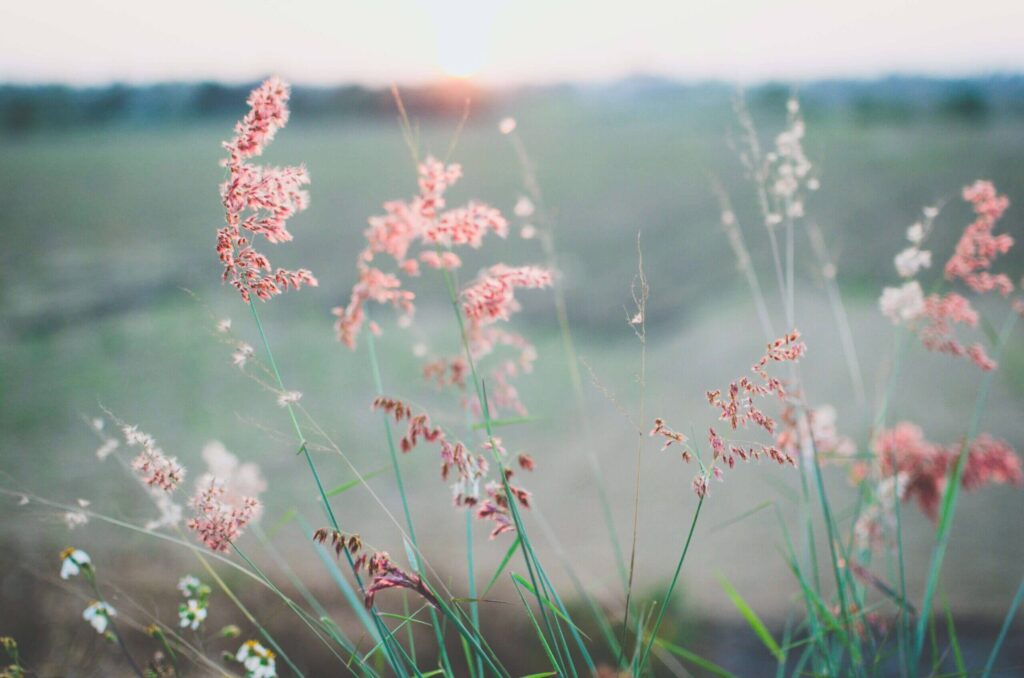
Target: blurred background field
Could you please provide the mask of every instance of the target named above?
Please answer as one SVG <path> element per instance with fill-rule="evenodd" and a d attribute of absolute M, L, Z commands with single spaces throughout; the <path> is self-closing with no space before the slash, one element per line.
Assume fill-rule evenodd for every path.
<path fill-rule="evenodd" d="M 262 526 L 298 557 L 298 575 L 330 601 L 332 587 L 290 512 L 319 525 L 313 488 L 289 439 L 286 413 L 236 369 L 212 329 L 215 318 L 231 317 L 239 337 L 258 344 L 247 308 L 219 280 L 213 232 L 223 219 L 218 196 L 220 144 L 242 112 L 246 88 L 0 89 L 0 379 L 0 468 L 3 486 L 67 503 L 88 498 L 94 509 L 137 524 L 154 509 L 113 460 L 96 460 L 97 439 L 85 421 L 106 409 L 150 433 L 199 477 L 202 445 L 213 439 L 262 466 L 270 482 Z M 411 91 L 407 97 L 425 149 L 445 156 L 469 95 L 470 117 L 451 156 L 466 172 L 448 203 L 480 198 L 509 213 L 523 188 L 515 153 L 496 127 L 500 116 L 515 115 L 551 213 L 572 326 L 583 368 L 589 427 L 581 429 L 571 415 L 573 398 L 550 293 L 524 294 L 526 313 L 516 321 L 540 351 L 535 372 L 520 381 L 519 391 L 535 420 L 501 431 L 508 448 L 532 453 L 539 468 L 527 481 L 538 505 L 528 518 L 541 536 L 547 524 L 588 589 L 612 609 L 622 604 L 615 562 L 599 519 L 595 485 L 585 457 L 588 445 L 600 460 L 622 541 L 628 543 L 636 433 L 589 375 L 636 417 L 639 346 L 627 319 L 639 232 L 650 286 L 647 412 L 702 431 L 712 419 L 702 394 L 740 375 L 760 352 L 763 340 L 748 292 L 721 228 L 713 181 L 728 190 L 772 302 L 768 252 L 750 188 L 732 146 L 738 135 L 729 87 L 634 78 L 610 85 L 487 91 L 456 85 Z M 1019 237 L 1024 186 L 1024 80 L 1012 78 L 947 81 L 908 78 L 868 82 L 823 82 L 799 88 L 809 128 L 805 145 L 823 184 L 807 205 L 834 253 L 865 383 L 866 402 L 855 399 L 835 322 L 805 238 L 800 241 L 798 324 L 809 345 L 804 374 L 811 402 L 835 404 L 840 429 L 862 444 L 893 354 L 894 332 L 876 308 L 881 286 L 896 282 L 892 261 L 922 206 L 947 202 L 930 245 L 941 263 L 970 217 L 959 188 L 977 178 L 990 178 L 1013 202 L 1005 229 Z M 369 408 L 374 392 L 364 346 L 352 353 L 333 340 L 330 308 L 347 300 L 364 226 L 384 201 L 413 195 L 416 175 L 386 91 L 298 89 L 292 119 L 266 156 L 274 164 L 306 163 L 312 177 L 310 209 L 290 222 L 296 241 L 270 252 L 274 264 L 312 268 L 321 287 L 284 296 L 260 308 L 286 382 L 363 473 L 388 464 L 381 423 Z M 70 543 L 88 549 L 102 572 L 144 608 L 174 618 L 174 581 L 199 567 L 190 552 L 94 521 L 69 533 L 55 512 L 0 496 L 0 633 L 18 636 L 30 658 L 77 652 L 95 642 L 56 580 L 59 550 Z M 742 468 L 713 490 L 682 580 L 681 619 L 696 625 L 686 632 L 726 667 L 744 669 L 707 631 L 736 617 L 714 576 L 723 573 L 776 629 L 782 625 L 797 588 L 776 548 L 781 537 L 770 502 L 795 526 L 797 474 L 763 465 Z M 1001 621 L 1024 562 L 1024 493 L 1001 487 L 963 496 L 942 581 L 953 608 L 985 629 Z M 439 422 L 462 427 L 457 398 L 423 383 L 412 347 L 421 342 L 438 354 L 454 352 L 458 341 L 440 282 L 426 275 L 416 286 L 420 306 L 414 330 L 397 329 L 388 311 L 374 312 L 385 331 L 379 347 L 387 393 L 425 405 Z M 640 589 L 652 596 L 669 577 L 695 502 L 688 484 L 695 471 L 648 439 L 644 453 L 638 567 Z M 961 437 L 980 377 L 966 364 L 912 349 L 890 416 L 920 422 L 936 442 Z M 419 537 L 429 561 L 459 583 L 464 543 L 462 515 L 453 511 L 433 453 L 424 448 L 401 459 Z M 1024 342 L 1014 341 L 1004 359 L 982 428 L 1024 448 Z M 404 552 L 396 528 L 358 487 L 336 499 L 341 524 L 395 553 Z M 907 512 L 908 588 L 918 597 L 932 543 L 933 527 L 916 512 Z M 767 145 L 782 124 L 788 87 L 759 85 L 745 95 Z M 538 241 L 518 238 L 491 242 L 465 266 L 468 274 L 495 260 L 516 264 L 541 261 Z M 507 537 L 490 543 L 478 526 L 477 574 L 486 581 L 507 549 Z M 342 460 L 323 450 L 319 463 L 332 487 L 354 478 Z M 400 504 L 390 472 L 368 481 L 397 516 Z M 827 475 L 842 501 L 839 517 L 845 527 L 854 498 L 838 468 Z M 556 581 L 568 582 L 551 542 L 537 540 Z M 252 592 L 280 628 L 288 625 L 287 610 Z M 1019 245 L 1001 265 L 1018 280 L 1024 268 Z M 250 534 L 250 551 L 274 573 L 272 558 Z M 52 610 L 47 619 L 30 613 L 40 605 Z M 503 618 L 499 604 L 483 618 Z M 228 601 L 215 598 L 226 622 Z M 1019 645 L 1007 655 L 1024 662 Z"/>

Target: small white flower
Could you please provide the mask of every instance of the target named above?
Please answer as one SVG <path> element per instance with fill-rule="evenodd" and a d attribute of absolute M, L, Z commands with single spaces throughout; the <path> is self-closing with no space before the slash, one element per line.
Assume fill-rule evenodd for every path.
<path fill-rule="evenodd" d="M 905 249 L 896 256 L 894 261 L 896 269 L 900 276 L 906 278 L 911 278 L 915 276 L 921 268 L 929 268 L 931 265 L 931 251 L 919 250 L 917 247 L 913 246 Z"/>
<path fill-rule="evenodd" d="M 235 656 L 236 660 L 242 663 L 246 669 L 250 678 L 276 678 L 275 654 L 254 640 L 248 640 L 241 646 Z"/>
<path fill-rule="evenodd" d="M 895 324 L 915 319 L 923 313 L 925 308 L 923 292 L 920 284 L 916 281 L 911 281 L 898 288 L 892 287 L 885 288 L 879 301 L 880 308 L 883 314 Z"/>
<path fill-rule="evenodd" d="M 919 222 L 916 222 L 907 229 L 906 237 L 908 241 L 914 245 L 919 245 L 924 241 L 925 232 L 923 224 Z"/>
<path fill-rule="evenodd" d="M 85 513 L 78 511 L 68 511 L 63 516 L 64 521 L 68 529 L 72 530 L 79 526 L 84 525 L 88 523 L 88 518 Z"/>
<path fill-rule="evenodd" d="M 535 207 L 531 200 L 528 197 L 522 196 L 517 201 L 513 209 L 514 214 L 519 217 L 524 218 L 532 216 L 535 211 Z"/>
<path fill-rule="evenodd" d="M 242 369 L 246 364 L 254 355 L 254 351 L 253 347 L 246 343 L 242 342 L 238 344 L 236 351 L 232 355 L 232 361 L 234 365 Z"/>
<path fill-rule="evenodd" d="M 199 579 L 192 575 L 186 575 L 180 579 L 177 585 L 178 590 L 186 597 L 189 597 L 195 594 L 201 584 Z"/>
<path fill-rule="evenodd" d="M 70 547 L 61 552 L 62 565 L 60 574 L 61 578 L 66 580 L 71 576 L 77 576 L 83 567 L 91 566 L 91 559 L 87 553 L 79 549 Z"/>
<path fill-rule="evenodd" d="M 104 602 L 95 601 L 83 611 L 83 619 L 90 623 L 97 633 L 102 634 L 106 632 L 111 617 L 116 616 L 116 611 L 111 606 Z"/>
<path fill-rule="evenodd" d="M 189 599 L 186 603 L 179 606 L 180 627 L 184 628 L 188 627 L 196 631 L 206 618 L 208 613 L 206 606 L 195 599 Z"/>
<path fill-rule="evenodd" d="M 297 403 L 302 398 L 302 393 L 298 391 L 286 391 L 279 394 L 277 398 L 277 404 L 281 407 L 285 407 L 291 404 Z"/>
<path fill-rule="evenodd" d="M 216 325 L 216 331 L 220 333 L 227 333 L 231 329 L 232 323 L 231 318 L 224 318 L 219 321 Z"/>
<path fill-rule="evenodd" d="M 499 123 L 499 130 L 501 134 L 506 135 L 511 134 L 516 128 L 517 124 L 515 119 L 511 117 L 504 117 Z"/>
<path fill-rule="evenodd" d="M 109 437 L 96 451 L 96 455 L 99 460 L 103 460 L 119 447 L 119 442 L 115 439 Z"/>

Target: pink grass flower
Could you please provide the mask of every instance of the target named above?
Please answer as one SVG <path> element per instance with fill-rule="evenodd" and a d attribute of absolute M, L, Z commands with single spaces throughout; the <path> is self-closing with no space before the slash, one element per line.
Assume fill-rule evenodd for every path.
<path fill-rule="evenodd" d="M 228 169 L 228 178 L 221 187 L 221 196 L 226 215 L 226 225 L 218 230 L 216 250 L 224 267 L 223 280 L 233 285 L 247 302 L 254 293 L 260 300 L 267 300 L 290 288 L 297 289 L 303 285 L 317 286 L 317 279 L 307 269 L 289 270 L 281 268 L 274 270 L 266 256 L 254 249 L 254 241 L 260 235 L 273 244 L 291 241 L 292 236 L 286 227 L 287 219 L 308 207 L 309 195 L 303 187 L 309 183 L 309 177 L 304 167 L 277 167 L 252 164 L 246 160 L 260 155 L 289 117 L 287 105 L 290 94 L 288 84 L 273 76 L 253 91 L 248 99 L 249 111 L 235 126 L 235 137 L 223 144 L 229 155 L 221 164 Z"/>
<path fill-rule="evenodd" d="M 185 474 L 185 469 L 177 462 L 176 458 L 166 456 L 156 444 L 155 438 L 146 433 L 142 432 L 135 426 L 123 425 L 122 430 L 125 440 L 129 447 L 141 447 L 140 453 L 131 461 L 131 466 L 143 483 L 152 488 L 157 488 L 166 492 L 171 492 L 183 481 Z"/>
<path fill-rule="evenodd" d="M 397 566 L 386 552 L 376 552 L 367 562 L 367 572 L 371 579 L 370 583 L 365 592 L 364 603 L 367 609 L 371 609 L 374 605 L 376 596 L 379 592 L 393 588 L 403 588 L 414 592 L 421 596 L 424 600 L 435 608 L 440 607 L 437 599 L 423 581 L 419 575 L 407 572 Z"/>
<path fill-rule="evenodd" d="M 535 266 L 510 267 L 503 264 L 498 264 L 489 268 L 477 281 L 462 291 L 463 310 L 467 318 L 486 324 L 499 320 L 508 320 L 510 315 L 519 308 L 514 296 L 515 288 L 543 288 L 552 286 L 552 277 L 550 272 Z"/>
<path fill-rule="evenodd" d="M 879 475 L 883 478 L 891 477 L 894 471 L 901 477 L 900 500 L 915 501 L 922 512 L 933 522 L 938 519 L 938 511 L 948 484 L 948 477 L 960 456 L 962 447 L 960 443 L 943 446 L 929 442 L 920 427 L 910 422 L 901 422 L 891 429 L 882 430 L 876 437 L 874 447 L 879 466 Z M 975 490 L 990 484 L 1005 484 L 1020 486 L 1024 480 L 1020 459 L 1009 444 L 983 433 L 975 439 L 967 449 L 961 481 L 964 490 Z"/>
<path fill-rule="evenodd" d="M 992 230 L 1010 204 L 1006 196 L 998 195 L 992 182 L 980 180 L 963 189 L 963 199 L 971 204 L 976 215 L 975 221 L 968 225 L 957 244 L 954 254 L 946 264 L 945 275 L 948 280 L 959 278 L 975 292 L 983 293 L 995 290 L 1006 297 L 1013 289 L 1013 284 L 1005 274 L 992 274 L 988 270 L 996 256 L 1006 253 L 1013 246 L 1013 238 L 1006 234 L 993 235 Z"/>
<path fill-rule="evenodd" d="M 195 516 L 187 522 L 187 527 L 195 532 L 202 543 L 215 552 L 227 552 L 231 543 L 240 537 L 245 527 L 253 520 L 259 509 L 259 501 L 252 497 L 244 497 L 239 504 L 228 503 L 223 481 L 211 475 L 207 482 L 200 483 L 190 503 Z"/>

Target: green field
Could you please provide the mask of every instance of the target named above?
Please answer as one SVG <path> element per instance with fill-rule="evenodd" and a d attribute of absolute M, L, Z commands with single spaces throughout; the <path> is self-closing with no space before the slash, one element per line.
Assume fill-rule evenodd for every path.
<path fill-rule="evenodd" d="M 86 497 L 98 511 L 142 523 L 153 509 L 112 459 L 96 461 L 96 439 L 84 421 L 106 409 L 152 434 L 198 476 L 202 444 L 216 438 L 241 457 L 259 462 L 270 480 L 264 526 L 268 531 L 291 507 L 317 521 L 313 488 L 289 439 L 287 414 L 236 369 L 214 333 L 211 317 L 231 316 L 239 336 L 258 344 L 248 309 L 222 285 L 212 243 L 222 215 L 218 197 L 220 142 L 231 130 L 227 121 L 189 126 L 61 131 L 0 139 L 0 385 L 0 485 L 64 502 Z M 571 101 L 512 107 L 556 225 L 556 240 L 578 352 L 621 406 L 636 413 L 639 346 L 626 320 L 639 231 L 650 288 L 647 413 L 704 428 L 711 418 L 702 393 L 736 378 L 760 352 L 762 340 L 753 306 L 719 223 L 712 177 L 731 193 L 772 302 L 767 249 L 748 184 L 728 141 L 737 132 L 727 102 L 712 108 L 644 100 L 613 106 Z M 891 262 L 922 205 L 948 201 L 932 245 L 940 262 L 969 219 L 958 190 L 976 178 L 990 178 L 1018 205 L 1024 205 L 1024 118 L 997 118 L 983 124 L 934 120 L 908 125 L 858 123 L 840 114 L 811 117 L 806 145 L 823 185 L 808 207 L 835 253 L 867 390 L 867 403 L 854 399 L 832 314 L 805 242 L 800 243 L 798 322 L 810 348 L 803 373 L 812 401 L 836 404 L 842 430 L 863 441 L 892 353 L 894 333 L 875 308 L 880 288 L 897 280 Z M 268 151 L 268 162 L 307 165 L 312 176 L 312 206 L 289 224 L 296 241 L 268 252 L 276 265 L 310 267 L 321 287 L 287 295 L 260 308 L 286 381 L 357 466 L 367 473 L 388 464 L 380 420 L 369 411 L 374 391 L 364 346 L 352 354 L 332 338 L 330 308 L 347 299 L 365 221 L 385 200 L 413 195 L 416 176 L 396 123 L 387 117 L 311 125 L 296 117 Z M 539 345 L 538 369 L 520 383 L 520 393 L 537 420 L 502 431 L 509 449 L 530 451 L 539 465 L 530 482 L 541 518 L 557 533 L 584 581 L 603 601 L 619 602 L 614 562 L 601 523 L 585 450 L 589 446 L 601 462 L 622 539 L 628 541 L 636 433 L 584 370 L 589 431 L 566 417 L 573 396 L 549 293 L 532 293 L 517 326 Z M 714 578 L 723 572 L 766 619 L 781 620 L 797 587 L 777 553 L 778 529 L 770 509 L 730 525 L 732 519 L 771 499 L 794 524 L 796 474 L 752 465 L 714 489 L 683 584 L 685 604 L 711 620 L 735 615 Z M 0 609 L 18 609 L 29 602 L 56 607 L 51 621 L 76 639 L 78 603 L 60 611 L 56 553 L 69 542 L 83 546 L 139 600 L 161 599 L 193 561 L 187 551 L 163 546 L 157 567 L 151 540 L 94 522 L 69 534 L 54 513 L 1 496 Z M 1024 494 L 1003 487 L 963 496 L 944 575 L 953 608 L 983 619 L 1000 619 L 1019 578 L 1024 551 Z M 436 393 L 419 379 L 414 342 L 448 354 L 458 346 L 441 282 L 426 276 L 416 287 L 420 300 L 416 329 L 403 331 L 383 311 L 380 348 L 386 392 L 429 406 L 435 418 L 457 428 L 463 421 L 454 395 Z M 639 561 L 641 587 L 651 589 L 668 578 L 695 500 L 688 486 L 694 471 L 650 440 L 645 451 Z M 934 440 L 951 441 L 963 434 L 980 377 L 965 364 L 912 350 L 891 416 L 919 421 Z M 462 582 L 463 527 L 430 452 L 418 450 L 402 461 L 420 540 L 434 565 Z M 451 157 L 463 163 L 466 177 L 452 192 L 449 205 L 476 197 L 509 212 L 522 189 L 516 156 L 489 116 L 469 123 Z M 1024 449 L 1024 343 L 1017 338 L 997 381 L 982 427 Z M 338 498 L 339 517 L 375 544 L 402 554 L 399 534 L 362 488 Z M 907 517 L 908 587 L 919 596 L 932 538 L 932 526 L 915 512 Z M 498 260 L 516 264 L 542 261 L 537 241 L 493 241 L 466 262 L 467 274 Z M 423 147 L 445 155 L 455 121 L 424 123 Z M 508 545 L 488 542 L 479 526 L 478 575 L 487 579 Z M 319 451 L 329 486 L 353 477 L 334 453 Z M 386 472 L 370 481 L 381 500 L 399 516 L 399 496 Z M 314 558 L 305 558 L 299 572 L 317 591 L 330 586 Z M 0 634 L 39 627 L 0 613 Z M 304 549 L 297 525 L 279 526 L 286 543 Z M 1024 261 L 1019 248 L 1002 264 L 1019 279 Z M 1014 205 L 1003 223 L 1019 237 L 1022 209 Z M 828 476 L 839 497 L 853 500 L 838 469 Z M 766 122 L 766 141 L 779 121 L 773 113 Z"/>

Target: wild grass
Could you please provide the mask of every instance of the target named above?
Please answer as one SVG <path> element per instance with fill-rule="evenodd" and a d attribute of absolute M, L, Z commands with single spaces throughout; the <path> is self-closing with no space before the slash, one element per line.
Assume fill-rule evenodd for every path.
<path fill-rule="evenodd" d="M 308 491 L 275 528 L 262 528 L 229 477 L 198 482 L 221 493 L 212 513 L 193 500 L 197 513 L 188 524 L 213 551 L 199 547 L 162 500 L 183 482 L 138 475 L 124 448 L 139 447 L 151 462 L 175 467 L 150 438 L 134 429 L 117 446 L 99 423 L 95 428 L 144 496 L 155 498 L 165 524 L 150 526 L 91 508 L 91 502 L 63 503 L 14 487 L 1 488 L 7 498 L 42 508 L 77 527 L 92 520 L 151 538 L 154 555 L 170 545 L 190 552 L 247 625 L 245 644 L 212 650 L 213 642 L 238 636 L 229 626 L 215 631 L 183 602 L 177 619 L 131 625 L 151 641 L 144 649 L 125 643 L 115 612 L 98 628 L 136 675 L 243 674 L 249 676 L 312 675 L 303 658 L 313 645 L 328 651 L 336 672 L 360 676 L 510 676 L 508 648 L 537 659 L 529 676 L 650 675 L 680 671 L 681 664 L 711 675 L 733 675 L 728 669 L 688 648 L 688 638 L 664 634 L 666 617 L 688 573 L 687 559 L 710 535 L 700 517 L 705 504 L 729 504 L 734 524 L 771 507 L 779 520 L 779 555 L 793 579 L 763 585 L 788 588 L 795 599 L 780 641 L 736 585 L 719 576 L 723 595 L 774 661 L 778 675 L 948 675 L 992 674 L 1024 595 L 1024 583 L 1018 588 L 983 666 L 967 665 L 950 608 L 943 604 L 947 640 L 939 642 L 935 609 L 960 493 L 987 483 L 1020 484 L 1020 460 L 1009 446 L 983 436 L 982 425 L 998 370 L 971 354 L 946 348 L 927 358 L 939 364 L 968 356 L 984 370 L 970 373 L 977 390 L 972 408 L 956 402 L 964 433 L 950 446 L 921 442 L 922 453 L 896 442 L 884 457 L 882 440 L 900 430 L 886 422 L 904 417 L 894 396 L 906 356 L 935 314 L 918 308 L 894 329 L 895 349 L 869 431 L 862 441 L 845 437 L 804 380 L 799 360 L 820 347 L 801 343 L 798 270 L 806 264 L 822 285 L 839 340 L 831 349 L 845 370 L 850 403 L 869 401 L 846 305 L 836 280 L 843 260 L 833 256 L 811 212 L 819 175 L 802 150 L 804 124 L 796 98 L 790 100 L 786 125 L 768 151 L 741 99 L 737 106 L 738 153 L 752 185 L 759 229 L 743 229 L 722 183 L 709 181 L 708 196 L 717 195 L 726 237 L 753 298 L 754 313 L 741 324 L 745 332 L 764 335 L 765 359 L 743 372 L 758 356 L 729 356 L 737 374 L 739 423 L 725 412 L 704 435 L 707 413 L 681 412 L 649 396 L 648 321 L 658 291 L 644 272 L 645 241 L 638 235 L 632 303 L 621 324 L 638 338 L 635 418 L 628 401 L 600 385 L 607 366 L 586 364 L 603 395 L 621 411 L 636 442 L 629 480 L 610 479 L 602 469 L 570 318 L 556 237 L 559 222 L 547 209 L 533 165 L 514 123 L 502 123 L 533 206 L 505 225 L 478 206 L 476 216 L 439 216 L 452 169 L 421 154 L 421 138 L 395 93 L 402 135 L 420 178 L 417 218 L 388 224 L 391 230 L 410 225 L 412 236 L 387 233 L 359 264 L 360 284 L 338 318 L 342 341 L 355 347 L 360 328 L 373 388 L 365 390 L 366 411 L 334 412 L 329 430 L 310 413 L 279 368 L 263 318 L 307 291 L 276 294 L 317 280 L 243 260 L 248 247 L 281 242 L 283 225 L 254 226 L 230 203 L 235 179 L 253 206 L 294 216 L 304 208 L 287 168 L 254 168 L 245 141 L 261 149 L 286 120 L 281 84 L 269 81 L 233 146 L 225 201 L 229 227 L 249 232 L 221 250 L 227 279 L 237 282 L 262 350 L 234 338 L 232 323 L 217 334 L 253 386 L 289 425 L 290 473 L 309 473 Z M 408 317 L 403 282 L 376 283 L 365 262 L 386 251 L 407 274 L 405 248 L 414 245 L 425 253 L 416 298 L 430 294 L 452 308 L 451 322 L 435 326 L 446 341 L 442 377 L 457 363 L 461 371 L 427 402 L 397 395 L 413 388 L 392 382 L 391 356 L 379 350 L 377 334 L 396 332 L 372 303 L 393 305 Z M 532 346 L 525 337 L 485 338 L 519 309 L 515 288 L 552 288 L 555 341 L 573 402 L 545 415 L 571 430 L 577 449 L 517 453 L 516 436 L 534 422 L 504 379 L 530 372 Z M 597 503 L 587 527 L 603 533 L 613 594 L 597 596 L 584 575 L 594 564 L 574 559 L 571 540 L 562 538 L 544 518 L 554 499 L 523 489 L 554 453 L 572 454 Z M 455 467 L 455 515 L 466 523 L 462 547 L 444 552 L 444 563 L 423 542 L 411 486 L 438 480 L 403 470 L 404 457 L 440 452 L 446 475 Z M 658 510 L 657 539 L 678 544 L 667 588 L 654 600 L 637 589 L 638 572 L 660 565 L 644 558 L 644 471 L 652 456 L 679 453 L 678 502 Z M 473 230 L 537 241 L 544 268 L 489 268 L 472 284 L 460 279 L 460 266 L 427 264 L 471 247 L 500 260 L 501 241 L 474 242 Z M 935 504 L 935 534 L 922 595 L 908 591 L 903 522 L 915 500 L 925 513 Z M 790 467 L 798 487 L 792 506 L 780 500 L 751 507 L 733 493 L 733 474 L 760 473 L 773 460 Z M 275 546 L 276 527 L 295 524 L 346 608 L 345 618 L 297 573 L 300 556 Z M 371 470 L 360 469 L 347 454 L 346 427 L 367 416 L 371 402 L 385 402 L 380 459 Z M 285 645 L 236 590 L 241 584 L 263 588 L 301 623 L 308 645 Z M 1020 312 L 1014 296 L 978 304 L 986 314 L 993 307 L 1006 317 L 998 331 L 978 332 L 992 361 L 1002 362 Z M 100 552 L 88 560 L 69 552 L 61 558 L 81 571 L 98 604 L 120 585 L 103 582 Z M 501 602 L 510 605 L 534 634 L 508 642 L 485 623 Z M 378 513 L 405 553 L 389 556 L 360 524 L 369 512 Z M 503 342 L 522 352 L 518 367 L 494 370 L 493 344 Z M 5 640 L 10 676 L 32 675 L 14 640 Z M 631 487 L 629 516 L 617 516 L 608 487 Z M 854 503 L 832 491 L 826 473 L 851 478 Z M 495 552 L 498 565 L 482 579 L 476 557 L 484 549 Z M 575 601 L 558 588 L 550 553 L 566 572 Z M 356 511 L 339 512 L 336 502 L 355 490 L 364 497 Z M 258 564 L 249 531 L 275 564 L 275 572 Z M 351 478 L 335 486 L 323 474 L 326 467 L 341 467 Z M 278 444 L 283 440 L 269 413 L 257 421 Z M 936 296 L 955 287 L 955 276 L 935 275 Z M 646 432 L 659 412 L 680 428 Z M 488 597 L 501 582 L 519 601 L 496 601 Z M 280 326 L 275 341 L 302 341 L 295 328 Z M 196 526 L 205 521 L 231 546 L 227 549 Z M 456 154 L 465 117 L 454 132 L 445 157 Z M 767 263 L 747 249 L 755 241 L 768 246 Z M 485 317 L 473 303 L 474 286 L 483 286 Z M 797 540 L 789 533 L 787 511 L 798 515 Z M 751 567 L 758 567 L 763 545 L 750 545 Z M 701 394 L 709 384 L 671 384 Z M 489 540 L 478 539 L 480 522 L 494 529 Z M 770 284 L 762 281 L 757 264 L 768 264 Z M 807 264 L 797 261 L 806 244 L 813 256 Z M 656 452 L 647 437 L 657 435 L 665 447 Z M 708 392 L 713 414 L 723 400 Z M 393 238 L 403 239 L 399 255 L 390 250 Z M 457 474 L 490 466 L 477 477 Z M 324 517 L 306 516 L 311 503 Z"/>

